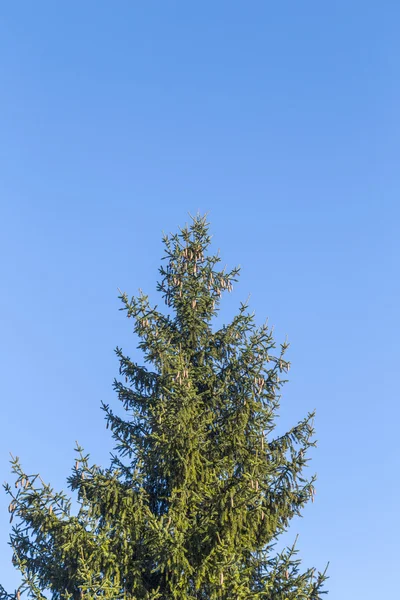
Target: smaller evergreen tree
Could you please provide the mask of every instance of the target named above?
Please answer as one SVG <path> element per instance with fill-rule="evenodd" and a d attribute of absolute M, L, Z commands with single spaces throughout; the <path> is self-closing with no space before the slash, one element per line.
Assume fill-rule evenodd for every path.
<path fill-rule="evenodd" d="M 275 542 L 314 494 L 314 477 L 307 481 L 303 475 L 308 450 L 314 445 L 313 412 L 281 436 L 274 435 L 283 375 L 290 369 L 285 357 L 286 343 L 276 355 L 274 339 L 267 325 L 257 326 L 245 303 L 230 323 L 215 331 L 212 325 L 223 292 L 230 291 L 239 271 L 218 270 L 219 256 L 207 253 L 210 241 L 206 218 L 198 217 L 176 235 L 164 238 L 166 264 L 161 267 L 159 288 L 169 309 L 167 315 L 157 310 L 143 293 L 132 299 L 121 293 L 123 307 L 134 326 L 147 366 L 139 365 L 117 347 L 121 378 L 113 384 L 127 416 L 121 418 L 107 405 L 102 405 L 115 442 L 115 451 L 107 469 L 90 464 L 88 455 L 78 445 L 77 460 L 67 483 L 77 495 L 79 510 L 72 512 L 71 499 L 43 482 L 39 476 L 25 473 L 17 458 L 11 461 L 16 478 L 15 487 L 5 486 L 10 498 L 10 514 L 17 519 L 11 535 L 13 562 L 23 579 L 15 595 L 0 589 L 0 600 L 18 600 L 24 591 L 33 599 L 73 600 L 94 598 L 144 600 L 320 600 L 326 575 L 311 568 L 302 570 L 295 545 L 278 554 L 274 550 Z"/>

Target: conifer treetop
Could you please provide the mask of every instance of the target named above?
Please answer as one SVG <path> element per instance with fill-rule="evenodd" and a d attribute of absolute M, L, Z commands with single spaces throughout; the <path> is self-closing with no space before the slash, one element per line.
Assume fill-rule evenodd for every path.
<path fill-rule="evenodd" d="M 55 491 L 37 476 L 25 473 L 17 458 L 12 461 L 17 487 L 5 486 L 10 498 L 10 512 L 15 521 L 10 540 L 14 564 L 21 574 L 21 586 L 12 594 L 0 588 L 0 600 L 19 599 L 22 593 L 36 599 L 89 599 L 95 598 L 145 600 L 316 600 L 322 598 L 326 573 L 302 567 L 295 544 L 279 554 L 275 550 L 276 541 L 309 500 L 313 500 L 315 477 L 304 478 L 309 449 L 315 445 L 312 412 L 283 435 L 275 434 L 282 389 L 290 364 L 286 359 L 287 343 L 281 344 L 278 352 L 268 323 L 258 326 L 246 303 L 240 305 L 237 315 L 227 324 L 219 328 L 212 327 L 224 292 L 230 292 L 239 275 L 239 269 L 220 269 L 220 256 L 209 252 L 211 240 L 206 216 L 195 216 L 190 225 L 163 239 L 165 252 L 157 288 L 168 309 L 162 313 L 143 292 L 132 298 L 121 292 L 122 307 L 136 335 L 145 364 L 135 362 L 118 347 L 119 377 L 114 383 L 121 409 L 101 405 L 116 446 L 107 469 L 90 464 L 90 457 L 77 445 L 77 460 L 67 483 L 78 500 L 78 510 L 73 513 L 69 496 Z"/>

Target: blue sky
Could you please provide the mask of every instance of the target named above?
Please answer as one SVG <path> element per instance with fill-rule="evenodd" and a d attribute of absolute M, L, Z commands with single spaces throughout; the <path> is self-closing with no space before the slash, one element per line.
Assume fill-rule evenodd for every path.
<path fill-rule="evenodd" d="M 317 499 L 292 526 L 290 536 L 300 533 L 299 546 L 305 564 L 322 568 L 330 560 L 330 600 L 393 598 L 400 531 L 398 515 L 398 451 L 399 225 L 399 6 L 396 1 L 276 2 L 263 1 L 143 2 L 3 2 L 0 8 L 0 218 L 1 286 L 0 390 L 3 430 L 0 440 L 0 477 L 9 480 L 9 452 L 19 455 L 27 471 L 39 472 L 57 488 L 63 488 L 73 462 L 75 439 L 81 443 L 97 463 L 106 463 L 111 445 L 99 401 L 117 402 L 110 386 L 119 366 L 112 350 L 117 344 L 137 356 L 129 324 L 118 311 L 117 287 L 135 295 L 140 286 L 157 302 L 155 288 L 162 251 L 162 231 L 174 231 L 188 220 L 188 212 L 208 212 L 215 243 L 228 266 L 242 265 L 241 280 L 223 307 L 221 318 L 227 321 L 248 293 L 260 324 L 268 316 L 279 342 L 289 335 L 292 370 L 284 394 L 280 427 L 289 426 L 315 407 L 318 444 L 310 470 L 318 472 Z M 18 580 L 9 560 L 7 498 L 0 494 L 0 582 L 13 589 Z"/>

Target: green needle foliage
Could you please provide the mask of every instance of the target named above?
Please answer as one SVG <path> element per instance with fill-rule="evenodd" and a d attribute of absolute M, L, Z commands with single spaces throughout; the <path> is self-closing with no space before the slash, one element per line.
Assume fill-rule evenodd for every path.
<path fill-rule="evenodd" d="M 274 434 L 282 384 L 290 364 L 285 360 L 286 343 L 275 354 L 275 344 L 268 325 L 257 326 L 245 303 L 231 322 L 216 331 L 212 325 L 223 292 L 231 290 L 240 270 L 218 270 L 220 257 L 207 253 L 210 243 L 208 223 L 200 216 L 177 234 L 164 238 L 165 258 L 158 287 L 168 308 L 166 315 L 151 306 L 145 294 L 131 299 L 121 292 L 122 306 L 136 333 L 147 366 L 139 365 L 117 348 L 121 378 L 113 384 L 126 414 L 121 418 L 107 405 L 102 405 L 116 445 L 108 469 L 91 465 L 82 448 L 77 447 L 77 461 L 67 482 L 78 498 L 78 510 L 72 511 L 70 499 L 43 482 L 38 475 L 25 474 L 17 458 L 11 462 L 16 476 L 15 487 L 5 486 L 10 498 L 10 513 L 16 522 L 11 535 L 13 562 L 22 575 L 21 587 L 12 595 L 0 588 L 0 600 L 10 600 L 26 593 L 32 598 L 72 599 L 203 600 L 279 600 L 320 599 L 326 574 L 302 568 L 294 545 L 281 553 L 274 551 L 276 540 L 314 494 L 314 481 L 302 478 L 309 448 L 314 445 L 313 412 L 282 436 Z"/>

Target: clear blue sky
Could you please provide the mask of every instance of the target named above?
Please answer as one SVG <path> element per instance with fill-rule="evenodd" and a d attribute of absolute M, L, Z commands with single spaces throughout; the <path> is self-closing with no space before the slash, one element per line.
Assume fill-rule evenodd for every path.
<path fill-rule="evenodd" d="M 399 206 L 400 4 L 396 1 L 219 1 L 2 2 L 0 8 L 0 224 L 1 278 L 0 394 L 3 426 L 0 441 L 0 480 L 9 479 L 8 451 L 18 454 L 27 470 L 37 472 L 61 489 L 73 463 L 76 438 L 100 464 L 106 462 L 111 445 L 99 401 L 117 402 L 110 386 L 119 366 L 112 350 L 118 344 L 135 356 L 135 342 L 128 323 L 118 311 L 117 286 L 133 295 L 140 286 L 156 301 L 155 282 L 162 252 L 161 231 L 174 231 L 186 222 L 188 212 L 209 212 L 215 242 L 228 266 L 242 264 L 242 277 L 221 315 L 227 320 L 248 293 L 260 323 L 268 316 L 280 342 L 288 333 L 292 371 L 283 399 L 281 426 L 290 425 L 315 406 L 319 448 L 313 452 L 312 468 L 319 474 L 316 500 L 292 526 L 291 537 L 300 532 L 299 545 L 305 564 L 321 567 L 330 559 L 330 600 L 395 598 L 400 532 L 398 512 L 399 334 Z M 17 583 L 7 542 L 9 530 L 6 496 L 0 495 L 0 581 L 11 588 Z"/>

